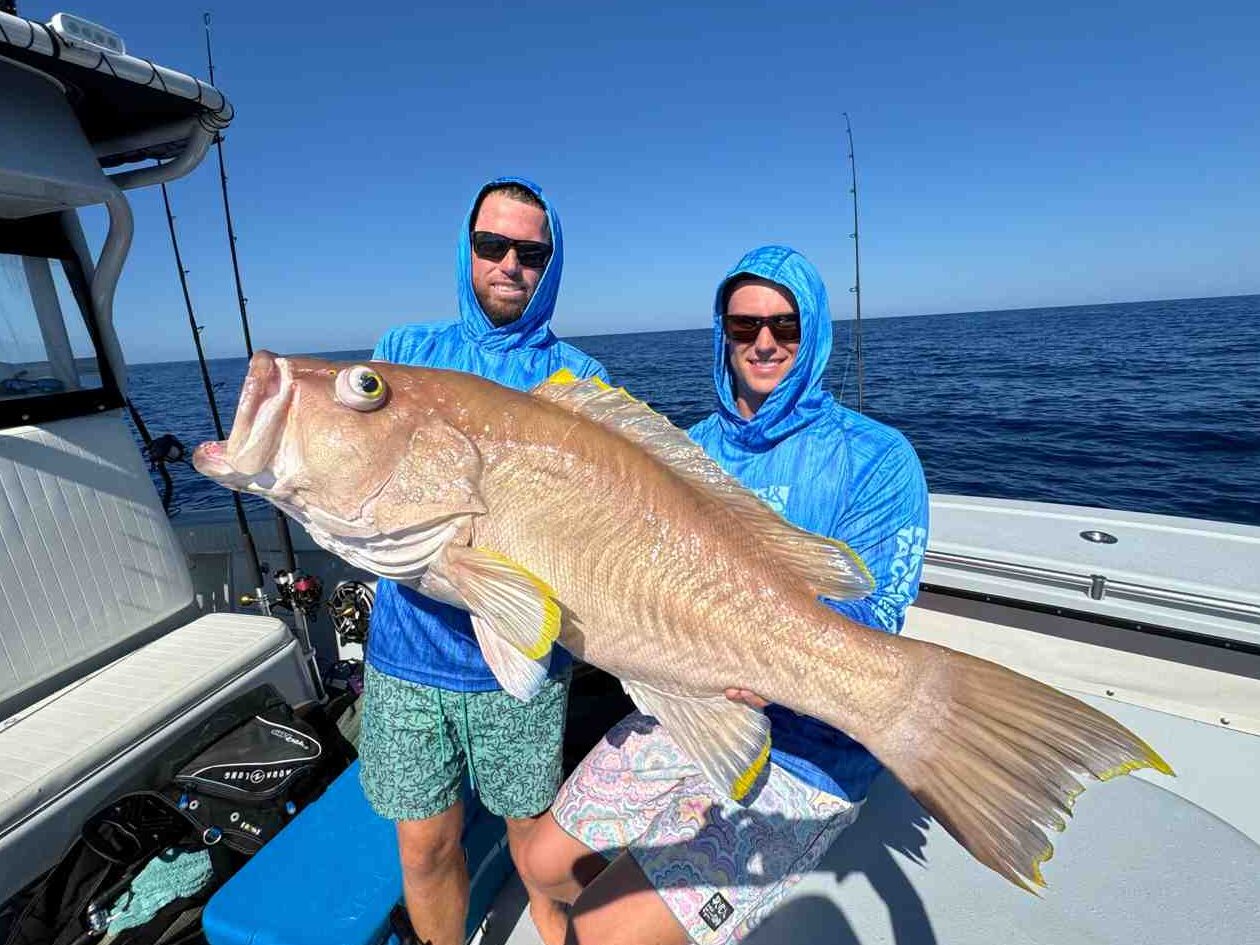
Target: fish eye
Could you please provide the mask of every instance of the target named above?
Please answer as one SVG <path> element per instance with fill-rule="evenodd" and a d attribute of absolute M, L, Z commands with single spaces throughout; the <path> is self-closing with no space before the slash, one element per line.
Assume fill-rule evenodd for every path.
<path fill-rule="evenodd" d="M 340 404 L 362 412 L 367 412 L 377 409 L 385 403 L 388 387 L 381 375 L 370 368 L 362 365 L 356 365 L 339 372 L 334 385 L 335 400 Z"/>

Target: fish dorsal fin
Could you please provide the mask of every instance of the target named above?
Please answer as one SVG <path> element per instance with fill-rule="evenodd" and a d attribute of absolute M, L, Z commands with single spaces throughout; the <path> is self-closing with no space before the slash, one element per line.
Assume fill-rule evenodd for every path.
<path fill-rule="evenodd" d="M 744 522 L 776 547 L 777 551 L 817 595 L 840 600 L 864 597 L 873 590 L 874 580 L 859 556 L 844 543 L 793 526 L 725 471 L 683 432 L 662 415 L 621 388 L 612 388 L 597 377 L 581 380 L 565 368 L 531 390 L 533 395 L 593 421 L 637 444 L 695 486 L 736 509 Z"/>
<path fill-rule="evenodd" d="M 738 802 L 743 802 L 767 765 L 771 746 L 770 720 L 760 711 L 718 695 L 701 697 L 676 695 L 660 691 L 641 682 L 623 682 L 623 687 L 641 712 L 656 718 L 688 757 L 701 771 L 718 792 Z"/>

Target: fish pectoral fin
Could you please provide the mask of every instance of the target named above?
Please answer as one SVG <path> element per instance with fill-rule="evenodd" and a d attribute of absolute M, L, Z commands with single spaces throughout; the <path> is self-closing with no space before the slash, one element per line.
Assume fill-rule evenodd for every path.
<path fill-rule="evenodd" d="M 555 591 L 542 580 L 515 562 L 496 552 L 482 548 L 448 548 L 443 568 L 445 578 L 457 591 L 472 615 L 480 620 L 485 631 L 504 640 L 530 661 L 537 661 L 547 656 L 559 635 L 561 614 Z"/>
<path fill-rule="evenodd" d="M 737 802 L 744 799 L 768 763 L 771 743 L 769 720 L 763 712 L 720 696 L 691 697 L 663 692 L 640 682 L 625 682 L 623 687 L 640 711 L 657 719 L 679 746 L 700 769 L 718 791 Z"/>
<path fill-rule="evenodd" d="M 474 633 L 482 653 L 500 686 L 509 694 L 521 701 L 527 701 L 537 694 L 547 679 L 550 660 L 550 652 L 536 660 L 526 656 L 512 644 L 493 630 L 489 622 L 473 614 L 471 618 Z"/>

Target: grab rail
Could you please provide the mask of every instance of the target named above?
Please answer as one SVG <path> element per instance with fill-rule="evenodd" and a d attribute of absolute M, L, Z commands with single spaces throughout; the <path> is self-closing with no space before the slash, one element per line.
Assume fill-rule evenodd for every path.
<path fill-rule="evenodd" d="M 1065 591 L 1083 596 L 1089 601 L 1155 605 L 1204 617 L 1222 619 L 1249 625 L 1238 635 L 1224 631 L 1223 636 L 1254 642 L 1260 635 L 1260 606 L 1228 598 L 1113 578 L 1105 575 L 1023 564 L 995 558 L 955 553 L 929 549 L 925 555 L 925 565 L 982 577 L 1014 579 L 1056 591 Z M 1072 607 L 1090 610 L 1090 605 L 1083 600 Z M 993 596 L 1001 596 L 995 587 Z"/>

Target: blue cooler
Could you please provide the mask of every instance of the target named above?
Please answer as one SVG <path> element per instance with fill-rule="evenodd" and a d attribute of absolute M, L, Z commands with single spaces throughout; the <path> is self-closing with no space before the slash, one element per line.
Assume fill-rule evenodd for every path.
<path fill-rule="evenodd" d="M 317 801 L 308 806 L 212 897 L 203 914 L 203 929 L 210 945 L 379 945 L 390 940 L 388 914 L 403 896 L 395 824 L 378 816 L 371 808 L 359 785 L 359 766 L 357 762 L 340 775 Z M 477 928 L 512 868 L 502 819 L 490 814 L 466 789 L 463 841 L 470 875 L 475 878 L 470 893 L 468 936 Z"/>

